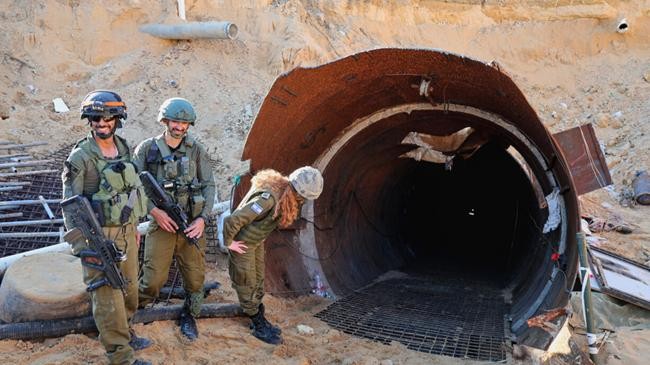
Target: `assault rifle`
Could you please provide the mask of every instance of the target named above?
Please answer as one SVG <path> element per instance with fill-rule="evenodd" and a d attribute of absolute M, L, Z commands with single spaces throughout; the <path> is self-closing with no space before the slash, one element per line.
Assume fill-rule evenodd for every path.
<path fill-rule="evenodd" d="M 72 229 L 66 232 L 64 239 L 68 242 L 85 242 L 90 248 L 79 251 L 79 256 L 83 265 L 103 272 L 105 276 L 90 283 L 86 289 L 89 293 L 102 286 L 107 285 L 115 289 L 120 289 L 124 294 L 127 284 L 122 273 L 118 267 L 118 263 L 126 260 L 126 254 L 117 248 L 114 241 L 108 239 L 104 234 L 101 226 L 87 198 L 80 195 L 76 195 L 61 202 L 61 206 L 70 224 Z"/>
<path fill-rule="evenodd" d="M 183 235 L 189 243 L 199 249 L 199 243 L 198 238 L 192 238 L 188 237 L 185 231 L 189 226 L 189 217 L 178 204 L 173 201 L 159 184 L 152 174 L 147 171 L 141 171 L 139 175 L 148 197 L 149 197 L 155 206 L 166 212 L 179 228 L 178 228 L 177 232 Z"/>

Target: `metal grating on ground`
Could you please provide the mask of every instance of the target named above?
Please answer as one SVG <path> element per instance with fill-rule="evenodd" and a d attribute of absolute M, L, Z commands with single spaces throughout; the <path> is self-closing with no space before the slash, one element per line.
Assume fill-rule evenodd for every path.
<path fill-rule="evenodd" d="M 3 180 L 9 182 L 17 180 L 30 183 L 19 190 L 0 192 L 0 201 L 35 200 L 42 196 L 46 199 L 62 199 L 62 189 L 61 174 L 64 162 L 72 148 L 70 144 L 43 158 L 54 160 L 52 162 L 42 166 L 39 169 L 56 171 L 46 174 L 7 178 Z M 53 237 L 4 238 L 0 239 L 0 257 L 11 255 L 59 243 L 60 236 Z M 26 205 L 10 209 L 1 209 L 0 213 L 10 213 L 21 212 L 23 217 L 1 220 L 8 221 L 48 220 L 49 218 L 43 206 L 39 204 L 35 205 Z M 4 227 L 0 228 L 1 233 L 19 233 L 56 232 L 63 224 L 49 223 L 36 226 L 26 226 Z M 60 204 L 47 204 L 56 218 L 62 218 Z"/>
<path fill-rule="evenodd" d="M 462 358 L 491 361 L 501 361 L 506 359 L 505 347 L 504 318 L 507 309 L 503 299 L 498 290 L 479 285 L 474 286 L 463 284 L 442 285 L 436 278 L 428 280 L 410 277 L 382 281 L 358 291 L 332 304 L 316 316 L 334 328 L 349 334 L 388 344 L 392 341 L 397 341 L 416 351 Z"/>

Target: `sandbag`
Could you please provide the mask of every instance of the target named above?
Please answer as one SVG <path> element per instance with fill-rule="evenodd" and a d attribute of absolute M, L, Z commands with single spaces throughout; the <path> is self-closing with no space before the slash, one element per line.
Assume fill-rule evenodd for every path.
<path fill-rule="evenodd" d="M 83 281 L 80 259 L 74 256 L 60 253 L 44 253 L 21 258 L 11 265 L 5 274 L 0 287 L 0 320 L 8 323 L 67 318 L 90 315 L 91 311 L 90 297 L 86 291 L 86 287 Z"/>

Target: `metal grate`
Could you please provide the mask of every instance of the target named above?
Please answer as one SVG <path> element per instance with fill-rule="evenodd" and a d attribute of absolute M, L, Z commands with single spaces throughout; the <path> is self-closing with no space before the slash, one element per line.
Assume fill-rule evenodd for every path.
<path fill-rule="evenodd" d="M 61 174 L 64 162 L 73 146 L 68 144 L 50 155 L 46 159 L 53 159 L 51 163 L 40 168 L 56 170 L 56 172 L 40 175 L 25 176 L 13 179 L 9 178 L 5 181 L 11 181 L 16 179 L 31 183 L 20 190 L 0 192 L 0 201 L 27 200 L 38 200 L 40 195 L 47 199 L 62 199 L 62 187 Z M 2 257 L 59 243 L 61 237 L 30 237 L 28 238 L 6 238 L 0 239 L 0 257 Z M 22 217 L 12 220 L 45 220 L 50 218 L 41 204 L 21 206 L 17 209 L 9 209 L 1 210 L 0 213 L 22 212 Z M 4 227 L 0 228 L 0 232 L 7 233 L 52 232 L 58 231 L 62 224 L 55 224 L 49 223 L 36 226 L 26 226 Z M 56 218 L 62 218 L 60 204 L 48 204 Z"/>
<path fill-rule="evenodd" d="M 19 178 L 19 180 L 29 182 L 23 189 L 14 191 L 0 192 L 0 201 L 19 200 L 36 200 L 40 195 L 47 199 L 62 199 L 62 185 L 61 176 L 63 165 L 74 145 L 70 144 L 63 147 L 49 155 L 38 157 L 54 161 L 41 167 L 45 169 L 57 170 L 57 172 L 40 175 L 27 176 Z M 60 237 L 30 237 L 28 238 L 10 238 L 0 239 L 0 257 L 7 256 L 59 243 Z M 22 212 L 23 216 L 16 220 L 44 220 L 49 218 L 41 205 L 27 205 L 14 209 L 0 210 L 0 213 Z M 206 236 L 207 242 L 206 253 L 213 256 L 218 253 L 216 218 L 211 215 L 206 224 Z M 63 224 L 45 224 L 37 226 L 0 227 L 0 232 L 7 233 L 46 232 L 57 231 Z M 60 204 L 48 204 L 57 219 L 62 217 Z M 170 273 L 170 282 L 174 276 L 174 264 Z M 7 182 L 14 179 L 6 179 Z"/>
<path fill-rule="evenodd" d="M 360 290 L 332 304 L 316 316 L 335 328 L 349 334 L 388 344 L 392 341 L 397 341 L 416 351 L 462 358 L 492 361 L 501 361 L 506 359 L 505 346 L 504 321 L 506 309 L 503 298 L 497 289 L 478 284 L 456 283 L 449 285 L 440 282 L 439 278 L 416 278 L 410 277 L 382 281 Z"/>

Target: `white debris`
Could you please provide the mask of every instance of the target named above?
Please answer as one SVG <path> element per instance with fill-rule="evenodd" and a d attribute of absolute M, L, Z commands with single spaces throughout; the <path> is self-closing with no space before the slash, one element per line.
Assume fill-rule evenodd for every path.
<path fill-rule="evenodd" d="M 543 233 L 547 233 L 557 228 L 561 222 L 561 218 L 559 204 L 559 189 L 555 188 L 550 194 L 546 196 L 547 206 L 548 206 L 549 214 L 546 222 L 543 228 Z"/>
<path fill-rule="evenodd" d="M 58 98 L 56 98 L 52 100 L 54 107 L 55 112 L 59 113 L 63 113 L 71 111 L 69 109 L 63 100 L 64 99 Z"/>
<path fill-rule="evenodd" d="M 313 335 L 314 333 L 314 329 L 306 325 L 298 324 L 300 325 L 297 325 L 297 332 L 303 335 Z"/>
<path fill-rule="evenodd" d="M 592 235 L 592 233 L 589 228 L 589 224 L 585 219 L 581 219 L 581 231 L 587 235 Z"/>
<path fill-rule="evenodd" d="M 622 118 L 623 114 L 622 111 L 617 111 L 616 113 L 615 111 L 612 115 L 615 119 L 619 119 Z"/>

